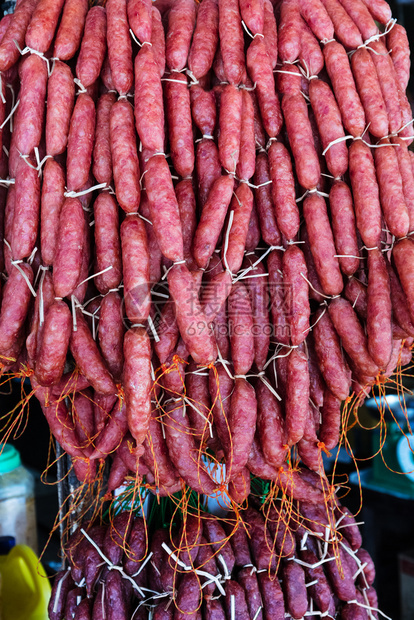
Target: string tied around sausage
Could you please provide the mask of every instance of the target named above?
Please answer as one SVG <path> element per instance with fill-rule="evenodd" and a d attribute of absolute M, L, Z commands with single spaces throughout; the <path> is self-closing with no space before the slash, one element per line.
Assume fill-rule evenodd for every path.
<path fill-rule="evenodd" d="M 76 95 L 87 93 L 87 89 L 82 83 L 79 78 L 74 78 L 74 83 L 78 86 L 79 90 L 77 91 Z"/>
<path fill-rule="evenodd" d="M 13 116 L 19 105 L 20 101 L 20 99 L 19 98 L 15 104 L 14 101 L 15 96 L 13 87 L 7 83 L 7 87 L 11 88 L 12 94 L 12 107 L 10 112 L 0 126 L 0 129 L 4 129 L 3 128 L 7 123 L 10 119 L 10 130 L 12 133 L 13 129 L 13 121 L 12 123 Z"/>
<path fill-rule="evenodd" d="M 11 185 L 15 184 L 15 179 L 10 179 L 10 178 L 8 179 L 0 179 L 0 186 L 6 187 L 7 188 Z"/>
<path fill-rule="evenodd" d="M 29 162 L 30 155 L 26 154 L 23 154 L 19 151 L 18 150 L 19 155 L 25 162 L 29 167 L 37 171 L 40 178 L 42 172 L 42 168 L 45 162 L 53 156 L 49 155 L 45 155 L 45 156 L 41 161 L 40 158 L 39 151 L 38 147 L 34 147 L 34 152 L 37 164 L 36 166 Z"/>
<path fill-rule="evenodd" d="M 273 143 L 278 141 L 278 138 L 276 137 L 270 137 L 265 147 L 265 149 L 267 152 Z"/>
<path fill-rule="evenodd" d="M 344 141 L 346 141 L 350 139 L 354 140 L 355 139 L 353 135 L 349 134 L 350 135 L 345 135 L 338 138 L 330 142 L 322 152 L 322 155 L 325 156 L 327 152 L 331 147 Z"/>
<path fill-rule="evenodd" d="M 329 194 L 322 192 L 315 187 L 307 191 L 306 189 L 306 191 L 302 196 L 296 199 L 296 203 L 298 203 L 304 200 L 308 195 L 312 195 L 315 194 L 324 197 L 329 198 Z"/>
<path fill-rule="evenodd" d="M 378 41 L 382 37 L 387 35 L 392 29 L 397 22 L 396 18 L 391 18 L 387 23 L 383 32 L 378 33 L 370 37 L 366 40 L 354 50 L 352 50 L 347 54 L 351 57 L 359 49 L 365 49 L 363 48 L 369 49 L 373 51 L 372 48 L 369 48 L 370 43 Z"/>
<path fill-rule="evenodd" d="M 46 62 L 48 74 L 49 78 L 53 70 L 55 62 L 55 59 L 50 59 L 46 58 L 44 54 L 41 52 L 35 49 L 28 46 L 25 46 L 22 50 L 20 47 L 18 43 L 14 38 L 13 41 L 19 52 L 22 56 L 26 55 L 28 53 L 36 55 Z M 52 67 L 52 71 L 50 68 L 49 60 L 53 60 Z"/>
<path fill-rule="evenodd" d="M 78 198 L 78 197 L 86 195 L 96 190 L 100 190 L 100 189 L 104 190 L 109 189 L 110 185 L 109 187 L 106 183 L 102 183 L 93 186 L 87 189 L 78 191 L 68 190 L 67 187 L 63 197 L 67 198 Z"/>
<path fill-rule="evenodd" d="M 130 27 L 129 32 L 131 36 L 131 37 L 134 41 L 140 48 L 144 46 L 145 45 L 153 46 L 151 42 L 147 41 L 145 41 L 141 43 L 136 36 L 132 29 Z"/>
<path fill-rule="evenodd" d="M 6 99 L 4 94 L 3 93 L 3 75 L 1 71 L 0 73 L 0 98 L 3 104 L 4 104 L 6 103 Z"/>
<path fill-rule="evenodd" d="M 92 538 L 88 535 L 86 531 L 82 528 L 81 530 L 82 534 L 86 537 L 89 542 L 96 550 L 101 557 L 107 565 L 109 570 L 114 570 L 118 571 L 123 579 L 130 581 L 133 587 L 139 594 L 143 599 L 145 595 L 143 591 L 132 577 L 128 576 L 121 567 L 113 564 L 104 554 L 100 548 Z"/>
<path fill-rule="evenodd" d="M 241 21 L 242 25 L 247 34 L 254 40 L 256 37 L 265 38 L 264 34 L 258 32 L 254 34 L 252 32 L 247 26 L 243 19 Z"/>
<path fill-rule="evenodd" d="M 13 265 L 20 272 L 26 283 L 31 293 L 34 297 L 37 297 L 37 294 L 32 285 L 27 275 L 24 271 L 20 266 L 24 261 L 20 259 L 18 260 L 11 261 L 11 265 Z"/>

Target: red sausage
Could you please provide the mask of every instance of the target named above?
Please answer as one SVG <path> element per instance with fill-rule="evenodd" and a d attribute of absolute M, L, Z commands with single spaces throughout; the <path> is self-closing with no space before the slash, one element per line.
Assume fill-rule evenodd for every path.
<path fill-rule="evenodd" d="M 390 285 L 385 258 L 379 250 L 375 249 L 368 252 L 368 261 L 367 322 L 368 348 L 370 355 L 374 361 L 380 368 L 384 369 L 387 365 L 390 359 L 392 350 L 392 328 L 391 319 L 392 313 Z"/>
<path fill-rule="evenodd" d="M 389 127 L 387 112 L 375 66 L 368 50 L 360 48 L 352 55 L 351 64 L 357 87 L 365 111 L 370 133 L 379 138 L 387 136 Z"/>
<path fill-rule="evenodd" d="M 31 299 L 31 292 L 24 277 L 18 269 L 14 267 L 11 272 L 2 292 L 2 296 L 0 316 L 0 356 L 7 359 L 3 363 L 11 360 L 14 361 L 18 356 L 22 344 L 24 325 L 28 312 Z M 20 267 L 31 284 L 33 283 L 33 273 L 32 269 L 28 264 L 22 263 Z"/>
<path fill-rule="evenodd" d="M 216 125 L 216 103 L 214 93 L 212 90 L 208 91 L 204 90 L 200 85 L 192 84 L 190 90 L 191 110 L 194 123 L 204 136 L 212 136 Z"/>
<path fill-rule="evenodd" d="M 221 54 L 223 61 L 225 75 L 229 83 L 236 86 L 244 82 L 246 77 L 245 68 L 244 39 L 238 0 L 219 0 L 219 33 Z"/>
<path fill-rule="evenodd" d="M 116 289 L 120 284 L 122 277 L 121 252 L 119 232 L 119 224 L 118 207 L 116 202 L 112 195 L 107 192 L 101 192 L 98 196 L 94 203 L 95 241 L 96 271 L 100 272 L 111 267 L 112 268 L 96 277 L 95 282 L 98 289 L 102 294 L 106 294 L 110 289 Z"/>
<path fill-rule="evenodd" d="M 253 195 L 251 190 L 246 183 L 242 183 L 237 189 L 231 203 L 231 208 L 230 213 L 234 216 L 230 230 L 228 234 L 228 241 L 226 251 L 223 244 L 222 253 L 223 264 L 229 269 L 231 273 L 237 273 L 242 265 L 248 230 L 253 204 Z"/>
<path fill-rule="evenodd" d="M 407 304 L 412 322 L 414 319 L 414 296 L 411 283 L 414 272 L 414 245 L 410 239 L 403 239 L 396 244 L 393 248 L 392 254 L 401 285 L 407 299 Z"/>
<path fill-rule="evenodd" d="M 315 117 L 322 143 L 323 149 L 325 149 L 334 141 L 345 136 L 340 111 L 330 88 L 326 83 L 318 79 L 312 79 L 309 86 L 309 95 L 311 104 Z M 335 178 L 344 175 L 348 167 L 348 153 L 345 140 L 329 147 L 325 154 L 326 161 L 328 169 Z"/>
<path fill-rule="evenodd" d="M 365 41 L 378 33 L 378 29 L 373 18 L 371 17 L 370 13 L 362 0 L 339 0 L 350 17 L 354 22 L 360 31 L 363 39 Z"/>
<path fill-rule="evenodd" d="M 390 132 L 395 133 L 399 130 L 402 125 L 402 120 L 400 103 L 397 80 L 398 79 L 391 59 L 388 54 L 387 49 L 381 41 L 375 41 L 370 44 L 371 52 L 371 56 L 376 70 L 387 112 Z"/>
<path fill-rule="evenodd" d="M 138 211 L 140 200 L 140 171 L 138 158 L 134 125 L 134 114 L 133 109 L 130 103 L 126 101 L 118 101 L 112 105 L 110 113 L 110 142 L 113 171 L 117 201 L 126 213 L 133 213 Z"/>
<path fill-rule="evenodd" d="M 220 101 L 220 113 L 219 117 L 220 131 L 218 143 L 220 160 L 222 166 L 230 175 L 235 173 L 240 154 L 240 148 L 243 104 L 242 93 L 234 85 L 228 84 L 224 88 L 221 94 Z"/>
<path fill-rule="evenodd" d="M 285 426 L 281 406 L 276 398 L 264 383 L 260 381 L 256 386 L 257 408 L 257 430 L 264 456 L 267 462 L 271 465 L 277 468 L 281 466 L 285 460 L 287 452 Z"/>
<path fill-rule="evenodd" d="M 288 345 L 290 342 L 290 328 L 288 322 L 287 313 L 289 312 L 288 299 L 283 281 L 282 264 L 282 251 L 274 250 L 268 257 L 267 262 L 267 266 L 269 274 L 269 283 L 270 307 L 275 338 L 277 343 Z"/>
<path fill-rule="evenodd" d="M 72 317 L 69 309 L 65 302 L 57 300 L 49 309 L 46 315 L 45 320 L 39 352 L 36 362 L 36 377 L 40 384 L 44 386 L 50 386 L 55 384 L 62 378 L 72 327 Z"/>
<path fill-rule="evenodd" d="M 405 203 L 401 178 L 396 151 L 396 148 L 390 145 L 388 140 L 379 142 L 384 146 L 380 148 L 375 149 L 374 158 L 375 165 L 380 194 L 380 199 L 383 215 L 387 226 L 390 232 L 398 238 L 405 237 L 408 233 L 410 224 L 408 211 Z"/>
<path fill-rule="evenodd" d="M 301 44 L 301 19 L 297 0 L 286 0 L 281 5 L 278 34 L 278 48 L 280 59 L 284 62 L 293 63 L 299 57 Z"/>
<path fill-rule="evenodd" d="M 378 367 L 369 355 L 368 348 L 367 339 L 355 312 L 349 302 L 342 298 L 336 298 L 330 302 L 328 309 L 330 317 L 337 333 L 341 340 L 342 344 L 352 361 L 363 374 L 369 376 L 375 376 L 378 372 Z"/>
<path fill-rule="evenodd" d="M 147 320 L 150 312 L 151 304 L 151 298 L 149 278 L 149 257 L 146 234 L 144 223 L 139 216 L 133 215 L 129 215 L 124 221 L 121 226 L 121 238 L 124 286 L 124 298 L 125 308 L 127 316 L 132 323 L 142 323 Z"/>
<path fill-rule="evenodd" d="M 108 55 L 110 67 L 115 88 L 120 95 L 125 95 L 131 90 L 133 83 L 132 47 L 127 16 L 127 0 L 107 0 L 105 5 L 107 13 L 107 35 Z"/>
<path fill-rule="evenodd" d="M 36 7 L 26 33 L 25 41 L 27 46 L 42 53 L 47 52 L 51 44 L 54 37 L 57 25 L 65 0 L 59 0 L 56 2 L 53 0 L 40 0 Z"/>
<path fill-rule="evenodd" d="M 152 5 L 152 0 L 129 0 L 127 3 L 127 10 L 129 26 L 141 43 L 147 42 L 151 42 L 152 26 L 152 15 L 151 11 Z"/>
<path fill-rule="evenodd" d="M 68 60 L 72 58 L 78 50 L 81 40 L 86 17 L 89 8 L 87 0 L 65 0 L 61 22 L 56 37 L 54 47 L 53 56 L 62 60 Z"/>
<path fill-rule="evenodd" d="M 197 492 L 210 494 L 216 489 L 216 483 L 212 480 L 200 461 L 200 456 L 193 437 L 190 430 L 188 418 L 185 412 L 183 405 L 179 403 L 172 403 L 166 407 L 166 413 L 163 418 L 167 444 L 170 458 L 178 472 L 188 485 Z"/>
<path fill-rule="evenodd" d="M 187 398 L 190 402 L 187 412 L 189 419 L 192 432 L 198 442 L 205 443 L 209 435 L 209 425 L 207 421 L 211 416 L 210 411 L 210 398 L 209 391 L 208 376 L 204 374 L 200 374 L 196 373 L 197 365 L 192 361 L 188 367 L 186 378 L 186 384 Z"/>
<path fill-rule="evenodd" d="M 240 10 L 242 19 L 248 28 L 254 35 L 259 34 L 263 34 L 264 26 L 264 4 L 263 0 L 255 0 L 251 1 L 247 0 L 240 0 Z"/>
<path fill-rule="evenodd" d="M 179 327 L 180 333 L 192 357 L 197 364 L 208 365 L 215 361 L 217 354 L 217 350 L 214 337 L 210 331 L 208 324 L 197 297 L 194 294 L 194 281 L 192 275 L 184 264 L 175 264 L 169 272 L 168 277 L 168 281 L 170 289 L 170 293 L 175 302 L 177 322 Z"/>
<path fill-rule="evenodd" d="M 206 75 L 213 65 L 214 58 L 218 43 L 218 27 L 219 21 L 218 4 L 218 0 L 203 0 L 199 6 L 196 25 L 188 58 L 188 65 L 190 70 L 197 80 Z"/>
<path fill-rule="evenodd" d="M 316 187 L 319 181 L 321 171 L 317 154 L 315 149 L 311 126 L 309 120 L 306 102 L 301 94 L 284 96 L 282 102 L 282 108 L 285 120 L 286 128 L 289 140 L 296 166 L 296 171 L 299 183 L 306 189 L 311 189 Z"/>
<path fill-rule="evenodd" d="M 77 311 L 76 315 L 77 321 L 77 329 L 72 331 L 70 342 L 70 348 L 73 356 L 81 372 L 89 381 L 92 387 L 98 392 L 102 394 L 116 394 L 116 387 L 99 351 L 97 345 L 93 339 L 87 323 L 80 311 Z"/>
<path fill-rule="evenodd" d="M 160 13 L 156 7 L 152 6 L 152 19 L 151 26 L 152 24 L 151 40 L 154 59 L 158 68 L 160 77 L 164 76 L 166 60 L 165 39 L 165 34 Z"/>
<path fill-rule="evenodd" d="M 331 81 L 334 94 L 341 112 L 343 124 L 346 130 L 355 137 L 361 136 L 365 128 L 366 122 L 364 109 L 357 91 L 349 60 L 344 47 L 334 40 L 325 45 L 323 53 L 324 53 L 326 68 Z"/>
<path fill-rule="evenodd" d="M 76 66 L 76 74 L 81 83 L 85 88 L 93 84 L 99 77 L 105 56 L 107 43 L 106 39 L 107 21 L 105 9 L 101 6 L 93 6 L 87 13 L 84 32 Z"/>
<path fill-rule="evenodd" d="M 290 328 L 290 334 L 291 344 L 295 346 L 299 345 L 305 340 L 309 333 L 310 327 L 310 321 L 309 288 L 307 280 L 308 275 L 306 263 L 303 253 L 297 245 L 290 245 L 284 253 L 282 261 L 283 280 L 285 286 L 289 287 L 289 293 L 290 304 L 288 317 Z"/>
<path fill-rule="evenodd" d="M 96 114 L 96 126 L 92 171 L 94 176 L 98 183 L 110 184 L 112 180 L 112 162 L 110 142 L 110 115 L 111 109 L 116 100 L 115 93 L 104 93 L 100 98 L 98 102 Z"/>
<path fill-rule="evenodd" d="M 379 246 L 381 234 L 381 209 L 379 199 L 379 190 L 375 170 L 373 157 L 369 147 L 364 144 L 361 140 L 356 140 L 351 145 L 349 149 L 349 172 L 354 200 L 356 219 L 358 229 L 364 243 L 368 248 L 377 247 Z"/>
<path fill-rule="evenodd" d="M 44 111 L 46 95 L 47 77 L 47 67 L 45 61 L 34 53 L 23 60 L 20 70 L 20 74 L 21 86 L 19 96 L 20 102 L 17 111 L 14 131 L 13 136 L 13 141 L 16 148 L 22 155 L 30 155 L 35 147 L 39 146 L 43 132 L 44 120 Z"/>
<path fill-rule="evenodd" d="M 256 37 L 248 48 L 246 59 L 249 74 L 256 87 L 257 97 L 264 128 L 269 137 L 275 137 L 279 134 L 283 121 L 278 97 L 275 90 L 275 85 L 272 65 L 269 57 L 263 37 Z"/>
<path fill-rule="evenodd" d="M 125 392 L 125 401 L 127 412 L 129 429 L 137 444 L 137 457 L 143 450 L 140 446 L 144 441 L 149 427 L 151 415 L 151 390 L 152 386 L 151 371 L 151 351 L 150 340 L 144 329 L 135 327 L 126 333 L 124 339 L 124 357 L 123 384 Z"/>
<path fill-rule="evenodd" d="M 12 256 L 14 260 L 19 260 L 30 256 L 35 246 L 38 230 L 40 206 L 40 182 L 38 170 L 32 168 L 24 159 L 20 159 L 16 173 L 15 186 L 15 202 L 13 219 L 12 238 L 11 242 Z"/>
<path fill-rule="evenodd" d="M 363 44 L 363 40 L 360 31 L 341 3 L 337 0 L 321 0 L 326 10 L 334 25 L 335 35 L 343 45 L 350 49 L 354 49 Z"/>
<path fill-rule="evenodd" d="M 208 198 L 204 206 L 199 224 L 196 230 L 193 243 L 193 255 L 197 263 L 200 268 L 205 268 L 215 248 L 232 198 L 234 183 L 234 178 L 228 174 L 217 179 L 214 183 L 209 193 Z"/>
<path fill-rule="evenodd" d="M 381 23 L 385 25 L 389 22 L 392 17 L 391 9 L 388 3 L 384 0 L 373 0 L 369 2 L 367 0 L 363 0 L 373 18 Z"/>
<path fill-rule="evenodd" d="M 324 66 L 324 58 L 318 41 L 305 23 L 303 22 L 301 37 L 301 43 L 300 60 L 302 65 L 309 75 L 310 76 L 317 76 L 322 70 Z"/>
<path fill-rule="evenodd" d="M 410 49 L 406 29 L 401 25 L 395 23 L 387 35 L 387 47 L 390 52 L 390 54 L 401 89 L 405 91 L 408 85 L 410 74 Z"/>
<path fill-rule="evenodd" d="M 403 193 L 410 221 L 409 228 L 409 232 L 414 231 L 414 176 L 411 164 L 411 158 L 406 143 L 406 141 L 401 138 L 395 137 L 391 139 L 393 144 L 398 145 L 395 149 L 398 162 L 399 170 L 401 177 Z"/>
<path fill-rule="evenodd" d="M 146 165 L 145 182 L 151 217 L 155 235 L 162 253 L 165 257 L 173 261 L 179 261 L 183 260 L 183 240 L 178 205 L 167 161 L 163 155 L 158 155 L 150 158 Z"/>
<path fill-rule="evenodd" d="M 315 193 L 307 196 L 304 202 L 303 209 L 310 246 L 316 269 L 323 291 L 327 295 L 336 295 L 340 294 L 343 288 L 343 281 L 334 244 L 332 232 L 327 212 L 326 204 L 323 197 Z"/>
<path fill-rule="evenodd" d="M 168 26 L 166 38 L 166 60 L 168 68 L 175 71 L 182 71 L 186 66 L 196 19 L 196 6 L 193 0 L 176 0 L 172 5 L 168 14 Z"/>
<path fill-rule="evenodd" d="M 308 602 L 305 581 L 305 574 L 304 570 L 299 564 L 293 560 L 283 562 L 283 585 L 286 601 L 286 606 L 289 613 L 296 619 L 301 619 L 306 613 L 308 606 Z"/>
<path fill-rule="evenodd" d="M 355 216 L 351 192 L 347 184 L 342 181 L 336 180 L 332 186 L 329 195 L 329 201 L 331 216 L 332 230 L 339 262 L 342 271 L 345 275 L 349 276 L 355 273 L 358 269 L 360 265 Z"/>
<path fill-rule="evenodd" d="M 85 217 L 79 199 L 67 198 L 63 204 L 60 215 L 56 249 L 53 264 L 53 279 L 55 292 L 58 297 L 69 297 L 74 291 L 79 280 L 82 261 L 84 238 Z"/>
<path fill-rule="evenodd" d="M 325 444 L 325 447 L 329 450 L 333 450 L 338 444 L 340 438 L 341 422 L 341 400 L 337 398 L 326 388 L 324 395 L 324 400 L 322 410 L 322 419 L 319 436 L 320 441 Z"/>
<path fill-rule="evenodd" d="M 183 178 L 191 176 L 194 168 L 194 146 L 192 128 L 192 123 L 190 101 L 190 94 L 188 88 L 186 75 L 173 72 L 165 83 L 166 109 L 169 132 L 169 139 L 172 163 L 177 173 Z"/>
<path fill-rule="evenodd" d="M 269 349 L 272 328 L 269 317 L 269 283 L 262 261 L 253 268 L 253 275 L 261 274 L 259 277 L 247 278 L 246 282 L 250 297 L 252 307 L 253 325 L 254 351 L 254 361 L 259 371 L 262 371 L 266 362 Z M 258 259 L 254 254 L 250 259 L 243 264 L 246 268 Z"/>
<path fill-rule="evenodd" d="M 67 187 L 69 191 L 75 191 L 79 190 L 87 183 L 91 164 L 95 133 L 95 105 L 93 99 L 87 94 L 83 93 L 78 96 L 73 112 L 70 124 L 67 149 Z"/>
<path fill-rule="evenodd" d="M 125 328 L 124 328 L 122 312 L 122 300 L 118 292 L 112 291 L 105 296 L 101 303 L 99 315 L 99 329 L 98 334 L 99 344 L 101 351 L 109 370 L 113 376 L 115 380 L 119 380 L 121 376 L 123 367 L 123 341 Z"/>
<path fill-rule="evenodd" d="M 292 169 L 291 159 L 288 151 L 282 143 L 278 142 L 273 142 L 268 151 L 269 164 L 272 183 L 271 187 L 276 218 L 278 226 L 282 234 L 289 240 L 294 238 L 298 232 L 300 223 L 299 212 L 295 197 L 295 182 Z"/>
<path fill-rule="evenodd" d="M 302 438 L 309 411 L 309 403 L 310 387 L 308 361 L 304 352 L 301 348 L 293 349 L 288 358 L 288 365 L 285 408 L 287 440 L 288 445 L 294 445 Z"/>
<path fill-rule="evenodd" d="M 240 151 L 239 161 L 236 170 L 237 177 L 242 180 L 248 180 L 253 176 L 255 169 L 256 150 L 255 139 L 254 112 L 254 108 L 252 95 L 246 89 L 242 89 L 242 113 L 241 128 Z"/>
<path fill-rule="evenodd" d="M 256 186 L 255 193 L 255 203 L 258 214 L 260 225 L 261 235 L 264 241 L 271 246 L 276 246 L 281 244 L 281 237 L 279 229 L 276 222 L 272 197 L 272 183 L 270 183 L 270 174 L 268 158 L 265 153 L 258 153 L 256 160 L 256 167 L 254 179 L 254 183 Z"/>
<path fill-rule="evenodd" d="M 156 62 L 155 55 L 152 49 L 149 45 L 145 45 L 140 50 L 135 59 L 135 121 L 137 132 L 144 148 L 151 150 L 157 153 L 163 152 L 164 146 L 164 118 L 163 95 L 158 66 Z"/>
<path fill-rule="evenodd" d="M 328 14 L 320 0 L 305 0 L 300 3 L 300 10 L 303 17 L 318 40 L 330 40 L 334 38 L 334 26 Z"/>
<path fill-rule="evenodd" d="M 230 430 L 232 442 L 232 448 L 230 452 L 227 456 L 228 464 L 228 472 L 231 478 L 235 478 L 242 470 L 246 466 L 253 441 L 256 428 L 257 408 L 256 395 L 253 387 L 244 379 L 240 378 L 236 378 L 233 393 L 231 397 L 230 408 Z"/>
<path fill-rule="evenodd" d="M 406 332 L 411 338 L 414 334 L 414 326 L 411 319 L 406 297 L 399 280 L 395 272 L 388 262 L 387 265 L 389 275 L 391 291 L 391 295 L 393 310 L 393 318 L 405 333 Z"/>
<path fill-rule="evenodd" d="M 231 355 L 234 366 L 235 375 L 246 375 L 253 364 L 254 356 L 253 321 L 251 302 L 246 288 L 241 282 L 237 282 L 232 287 L 228 300 L 228 309 L 231 349 Z"/>
<path fill-rule="evenodd" d="M 75 87 L 71 70 L 65 63 L 59 61 L 55 61 L 54 67 L 48 81 L 46 127 L 46 153 L 53 156 L 63 153 L 66 148 L 69 132 L 70 120 L 74 104 L 75 94 Z"/>
<path fill-rule="evenodd" d="M 210 190 L 214 183 L 221 175 L 221 165 L 219 159 L 218 149 L 215 143 L 212 139 L 203 138 L 197 145 L 196 156 L 196 167 L 198 187 L 198 198 L 199 206 L 203 208 L 209 194 Z"/>
<path fill-rule="evenodd" d="M 263 30 L 264 40 L 269 58 L 270 58 L 272 69 L 275 69 L 278 58 L 278 51 L 277 28 L 273 6 L 270 0 L 264 0 L 264 23 Z"/>
<path fill-rule="evenodd" d="M 2 39 L 0 46 L 0 71 L 4 72 L 11 68 L 18 60 L 20 56 L 20 52 L 18 48 L 23 49 L 25 41 L 25 36 L 27 28 L 37 4 L 38 0 L 24 0 L 17 5 L 9 25 Z M 16 46 L 17 41 L 18 47 Z"/>
<path fill-rule="evenodd" d="M 313 339 L 318 365 L 324 379 L 330 391 L 339 399 L 344 400 L 349 395 L 350 381 L 350 371 L 342 352 L 340 342 L 336 331 L 328 313 L 322 309 L 319 309 L 315 316 L 313 331 L 314 339 Z"/>
<path fill-rule="evenodd" d="M 180 217 L 183 237 L 184 257 L 190 270 L 197 269 L 196 263 L 192 256 L 191 249 L 193 239 L 196 226 L 196 203 L 192 181 L 191 179 L 185 179 L 178 183 L 175 188 L 176 195 L 180 213 Z"/>

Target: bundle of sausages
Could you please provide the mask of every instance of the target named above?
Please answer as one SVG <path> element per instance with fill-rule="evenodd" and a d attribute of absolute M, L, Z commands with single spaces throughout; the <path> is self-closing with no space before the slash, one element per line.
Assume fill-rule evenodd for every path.
<path fill-rule="evenodd" d="M 268 0 L 177 0 L 152 5 L 151 0 L 114 0 L 89 8 L 87 0 L 20 0 L 15 11 L 0 22 L 1 207 L 4 242 L 2 267 L 7 275 L 0 312 L 0 353 L 4 373 L 29 377 L 55 437 L 72 458 L 79 481 L 93 482 L 98 461 L 113 455 L 110 489 L 118 487 L 128 473 L 143 476 L 158 494 L 172 494 L 185 484 L 206 495 L 226 487 L 237 504 L 249 495 L 250 474 L 273 481 L 298 500 L 320 501 L 322 491 L 314 486 L 309 469 L 323 477 L 321 453 L 337 446 L 341 431 L 341 403 L 353 393 L 366 394 L 374 382 L 384 382 L 398 366 L 409 363 L 414 333 L 414 246 L 410 236 L 414 228 L 414 179 L 409 145 L 413 135 L 411 111 L 405 93 L 409 72 L 409 52 L 405 30 L 394 23 L 385 0 L 283 0 L 276 7 Z M 307 470 L 293 470 L 289 452 L 294 445 Z"/>
<path fill-rule="evenodd" d="M 210 514 L 187 515 L 185 522 L 171 531 L 160 529 L 153 531 L 149 545 L 144 520 L 125 511 L 114 517 L 110 525 L 83 524 L 73 534 L 66 547 L 67 568 L 56 576 L 49 606 L 49 620 L 77 619 L 82 620 L 128 620 L 132 618 L 166 620 L 197 619 L 216 620 L 282 620 L 287 617 L 298 620 L 304 617 L 340 617 L 344 620 L 366 620 L 377 617 L 377 597 L 373 586 L 375 571 L 371 557 L 361 546 L 361 537 L 357 526 L 347 510 L 338 505 L 329 525 L 325 513 L 311 504 L 302 503 L 296 519 L 273 507 L 267 510 L 266 522 L 261 512 L 249 506 L 242 514 L 244 525 L 229 513 L 225 528 Z"/>

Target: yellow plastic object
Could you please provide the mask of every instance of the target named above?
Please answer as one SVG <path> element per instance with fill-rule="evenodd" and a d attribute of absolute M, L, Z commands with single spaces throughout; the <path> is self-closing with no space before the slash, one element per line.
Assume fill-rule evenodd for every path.
<path fill-rule="evenodd" d="M 51 587 L 46 574 L 36 555 L 31 548 L 25 545 L 17 545 L 5 556 L 0 556 L 0 574 L 1 578 L 0 597 L 0 620 L 48 620 L 47 608 L 51 592 Z"/>

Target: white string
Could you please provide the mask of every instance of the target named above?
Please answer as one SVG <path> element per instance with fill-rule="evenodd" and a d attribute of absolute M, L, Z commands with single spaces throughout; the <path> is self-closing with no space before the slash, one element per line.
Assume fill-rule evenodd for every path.
<path fill-rule="evenodd" d="M 137 584 L 134 579 L 126 574 L 121 567 L 114 565 L 104 554 L 99 547 L 93 540 L 86 532 L 82 527 L 81 530 L 83 534 L 96 550 L 108 566 L 109 570 L 114 570 L 118 571 L 121 575 L 121 577 L 131 582 L 134 589 L 136 589 L 142 598 L 144 598 L 144 594 L 140 587 Z"/>
<path fill-rule="evenodd" d="M 84 190 L 76 192 L 74 191 L 70 191 L 66 190 L 65 194 L 64 192 L 64 197 L 69 198 L 75 198 L 86 195 L 96 190 L 107 188 L 107 184 L 106 183 L 102 183 L 97 185 L 96 185 Z"/>
<path fill-rule="evenodd" d="M 355 138 L 351 135 L 345 135 L 345 136 L 338 138 L 329 143 L 325 149 L 323 150 L 322 155 L 325 156 L 326 152 L 334 145 L 346 140 L 350 139 L 354 139 Z"/>
<path fill-rule="evenodd" d="M 209 573 L 198 568 L 195 568 L 191 566 L 188 566 L 176 556 L 176 555 L 168 546 L 164 541 L 161 546 L 174 561 L 187 572 L 193 572 L 198 575 L 206 577 L 213 580 L 216 584 L 217 587 L 222 595 L 225 596 L 225 591 L 221 584 L 219 577 L 214 576 Z"/>
<path fill-rule="evenodd" d="M 79 95 L 77 94 L 87 93 L 87 89 L 86 89 L 78 78 L 74 78 L 74 82 L 78 87 L 79 89 L 77 93 L 75 94 Z"/>
<path fill-rule="evenodd" d="M 18 106 L 20 102 L 20 99 L 18 99 L 14 106 L 12 108 L 9 114 L 0 126 L 0 129 L 4 129 L 3 128 L 12 117 Z M 12 128 L 11 126 L 11 130 L 12 132 Z"/>
<path fill-rule="evenodd" d="M 11 265 L 15 266 L 21 274 L 26 282 L 28 287 L 30 291 L 34 297 L 38 297 L 27 275 L 24 271 L 20 266 L 21 263 L 23 263 L 23 260 L 14 260 L 16 261 L 11 261 Z"/>

